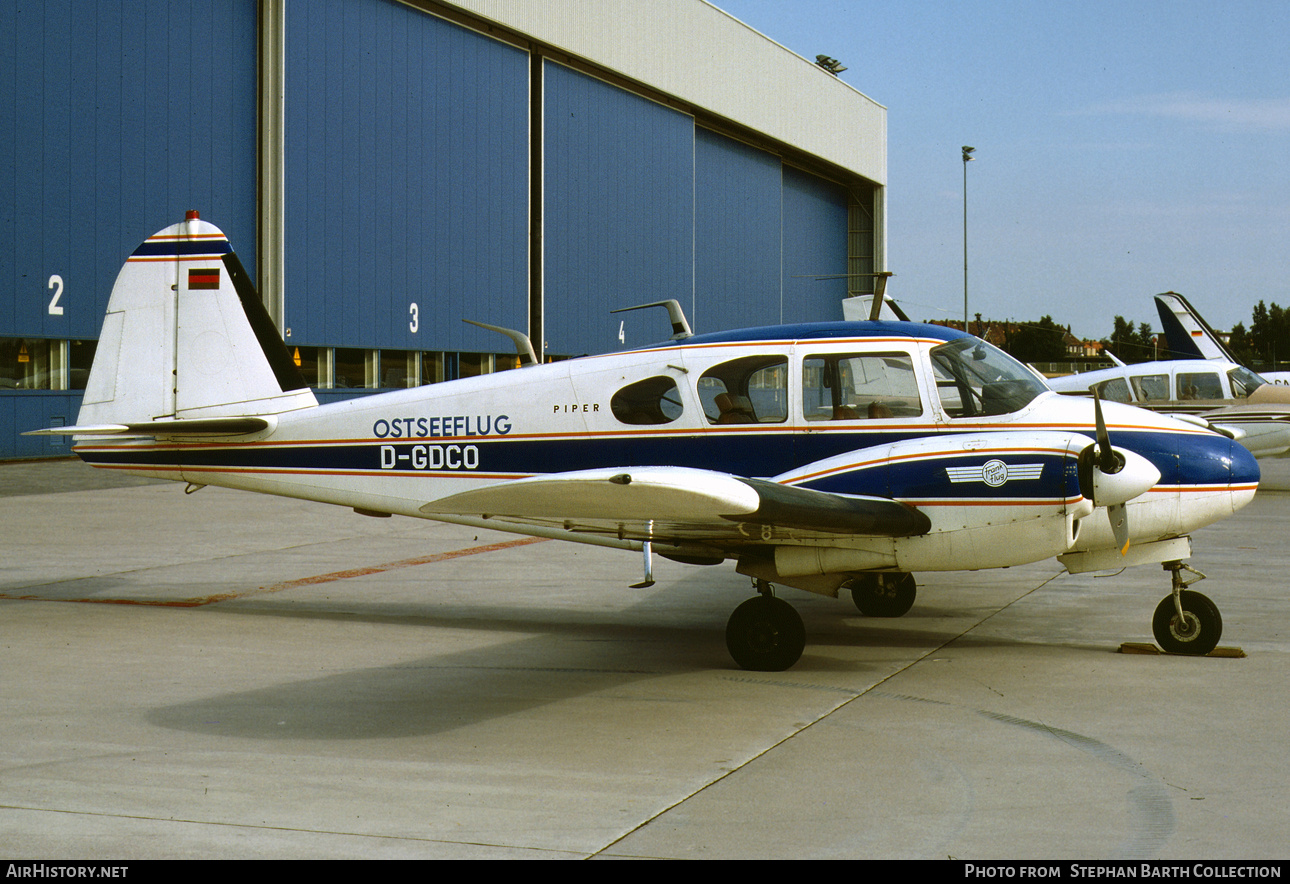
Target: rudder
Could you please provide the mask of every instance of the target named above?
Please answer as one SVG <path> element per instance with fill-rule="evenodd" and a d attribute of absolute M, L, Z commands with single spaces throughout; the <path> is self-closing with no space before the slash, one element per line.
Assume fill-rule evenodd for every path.
<path fill-rule="evenodd" d="M 1221 339 L 1182 295 L 1174 292 L 1166 292 L 1155 296 L 1155 301 L 1171 359 L 1204 359 L 1236 361 L 1223 343 Z"/>

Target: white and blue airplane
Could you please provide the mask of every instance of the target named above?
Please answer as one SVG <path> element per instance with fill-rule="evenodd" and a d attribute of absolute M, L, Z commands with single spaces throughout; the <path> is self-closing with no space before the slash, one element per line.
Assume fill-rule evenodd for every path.
<path fill-rule="evenodd" d="M 1024 366 L 981 340 L 951 329 L 900 321 L 826 322 L 693 335 L 676 308 L 672 339 L 654 346 L 539 365 L 524 334 L 510 331 L 524 364 L 517 370 L 320 405 L 298 371 L 222 231 L 189 212 L 189 218 L 150 237 L 129 257 L 115 285 L 76 426 L 37 431 L 76 436 L 76 454 L 98 468 L 325 502 L 370 515 L 396 514 L 636 551 L 644 559 L 644 586 L 652 584 L 652 554 L 688 564 L 715 565 L 731 559 L 758 591 L 733 612 L 726 629 L 727 648 L 740 667 L 779 671 L 796 664 L 806 644 L 802 620 L 771 584 L 837 597 L 845 589 L 863 613 L 899 617 L 915 601 L 915 572 L 1000 568 L 1055 558 L 1072 574 L 1157 562 L 1172 574 L 1172 591 L 1156 608 L 1152 633 L 1167 652 L 1206 654 L 1216 646 L 1223 624 L 1216 605 L 1188 587 L 1190 532 L 1231 515 L 1254 497 L 1260 474 L 1254 457 L 1228 437 L 1132 406 L 1057 395 Z"/>

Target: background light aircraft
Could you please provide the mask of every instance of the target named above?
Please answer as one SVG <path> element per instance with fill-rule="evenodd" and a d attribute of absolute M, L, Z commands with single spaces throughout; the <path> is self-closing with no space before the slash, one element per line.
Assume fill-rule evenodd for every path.
<path fill-rule="evenodd" d="M 1155 302 L 1171 357 L 1178 359 L 1203 359 L 1231 363 L 1236 361 L 1219 336 L 1190 304 L 1184 296 L 1174 292 L 1155 295 Z M 1266 382 L 1279 385 L 1290 385 L 1290 372 L 1261 372 L 1260 375 Z"/>
<path fill-rule="evenodd" d="M 760 670 L 783 670 L 798 661 L 806 642 L 801 617 L 772 591 L 772 582 L 835 597 L 845 588 L 862 612 L 878 616 L 903 615 L 916 598 L 914 572 L 1006 567 L 1055 557 L 1071 573 L 1161 562 L 1172 575 L 1172 591 L 1157 606 L 1152 631 L 1166 651 L 1207 654 L 1220 638 L 1222 619 L 1211 600 L 1186 588 L 1191 531 L 1230 515 L 1253 498 L 1260 474 L 1246 449 L 1205 428 L 1125 405 L 1056 395 L 1024 366 L 982 341 L 954 330 L 905 322 L 831 322 L 693 335 L 676 322 L 672 341 L 638 349 L 539 366 L 523 334 L 511 332 L 527 365 L 513 371 L 320 405 L 300 376 L 223 233 L 192 214 L 148 239 L 128 259 L 114 288 L 76 427 L 37 431 L 78 436 L 78 456 L 98 467 L 326 502 L 371 515 L 399 514 L 638 551 L 644 559 L 644 587 L 652 582 L 651 554 L 702 566 L 733 559 L 759 592 L 735 610 L 726 628 L 727 646 L 739 666 Z"/>
<path fill-rule="evenodd" d="M 1061 393 L 1087 396 L 1095 392 L 1102 399 L 1131 404 L 1196 422 L 1237 440 L 1257 457 L 1280 456 L 1290 450 L 1290 387 L 1272 384 L 1256 373 L 1227 359 L 1209 358 L 1143 362 L 1048 379 L 1049 388 Z"/>

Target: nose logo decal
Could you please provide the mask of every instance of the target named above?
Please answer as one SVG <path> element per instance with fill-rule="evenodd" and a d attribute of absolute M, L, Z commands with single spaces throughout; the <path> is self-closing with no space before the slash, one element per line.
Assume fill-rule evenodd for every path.
<path fill-rule="evenodd" d="M 999 459 L 992 459 L 979 466 L 961 467 L 948 467 L 945 472 L 951 483 L 957 484 L 964 483 L 981 482 L 991 487 L 999 487 L 1011 480 L 1037 480 L 1042 476 L 1043 463 L 1009 465 Z"/>
<path fill-rule="evenodd" d="M 999 460 L 991 460 L 982 466 L 982 479 L 988 486 L 997 487 L 1006 483 L 1009 477 L 1008 467 L 1005 463 Z"/>

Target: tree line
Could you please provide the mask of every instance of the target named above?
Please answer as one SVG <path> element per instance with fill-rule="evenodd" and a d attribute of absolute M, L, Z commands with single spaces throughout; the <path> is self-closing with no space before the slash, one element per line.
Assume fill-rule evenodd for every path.
<path fill-rule="evenodd" d="M 1290 360 L 1290 311 L 1274 303 L 1269 307 L 1261 300 L 1254 308 L 1249 329 L 1242 323 L 1236 324 L 1231 331 L 1227 346 L 1238 363 L 1248 366 L 1266 367 Z M 1121 316 L 1115 316 L 1111 336 L 1100 341 L 1105 349 L 1127 363 L 1176 358 L 1168 349 L 1162 335 L 1155 336 L 1147 323 L 1140 323 L 1136 328 L 1132 322 Z"/>
<path fill-rule="evenodd" d="M 1290 310 L 1286 310 L 1274 303 L 1268 308 L 1261 300 L 1253 310 L 1251 324 L 1248 332 L 1242 322 L 1232 328 L 1228 346 L 1237 361 L 1243 365 L 1274 368 L 1278 363 L 1290 360 Z"/>
<path fill-rule="evenodd" d="M 1238 363 L 1262 369 L 1269 369 L 1290 361 L 1290 310 L 1261 301 L 1254 307 L 1249 328 L 1240 322 L 1232 328 L 1227 345 Z M 975 331 L 987 337 L 1022 362 L 1031 363 L 1063 362 L 1071 358 L 1066 348 L 1069 329 L 1057 323 L 1049 314 L 1034 322 L 983 322 L 978 313 Z M 1147 322 L 1136 323 L 1117 314 L 1110 335 L 1100 341 L 1104 351 L 1127 363 L 1181 358 L 1169 351 L 1164 335 L 1155 333 Z"/>

